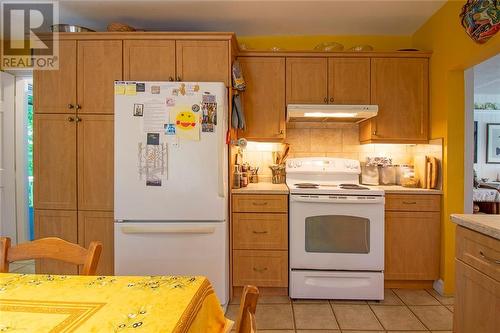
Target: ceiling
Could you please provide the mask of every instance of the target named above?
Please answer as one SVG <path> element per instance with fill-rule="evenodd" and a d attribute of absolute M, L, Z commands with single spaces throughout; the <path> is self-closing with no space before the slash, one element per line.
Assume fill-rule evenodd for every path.
<path fill-rule="evenodd" d="M 447 0 L 381 0 L 347 1 L 331 0 L 315 1 L 273 0 L 265 1 L 239 0 L 214 1 L 210 0 L 186 0 L 182 1 L 166 0 L 125 1 L 115 0 L 60 0 L 60 22 L 80 25 L 103 32 L 109 22 L 122 22 L 138 28 L 149 30 L 178 31 L 230 31 L 242 35 L 411 35 L 436 11 L 444 4 Z"/>
<path fill-rule="evenodd" d="M 489 94 L 500 95 L 500 54 L 479 64 L 474 67 L 474 94 Z"/>

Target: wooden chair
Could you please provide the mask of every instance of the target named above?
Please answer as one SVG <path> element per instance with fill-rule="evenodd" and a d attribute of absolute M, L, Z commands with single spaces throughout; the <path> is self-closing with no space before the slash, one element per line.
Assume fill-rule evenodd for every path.
<path fill-rule="evenodd" d="M 9 272 L 9 263 L 15 261 L 31 259 L 53 259 L 77 265 L 84 265 L 79 275 L 95 275 L 102 248 L 102 243 L 98 241 L 92 241 L 87 249 L 59 238 L 55 237 L 42 238 L 31 242 L 20 244 L 11 248 L 11 239 L 7 237 L 0 237 L 0 272 L 5 273 Z"/>
<path fill-rule="evenodd" d="M 256 333 L 256 321 L 255 316 L 257 303 L 259 295 L 259 291 L 257 287 L 249 285 L 244 287 L 243 292 L 241 299 L 239 313 L 236 326 L 235 333 Z"/>

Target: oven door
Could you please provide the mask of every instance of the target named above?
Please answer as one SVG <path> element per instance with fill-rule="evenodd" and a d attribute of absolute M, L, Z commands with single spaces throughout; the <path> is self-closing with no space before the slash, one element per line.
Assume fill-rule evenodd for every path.
<path fill-rule="evenodd" d="M 290 195 L 290 265 L 292 269 L 341 270 L 376 271 L 382 271 L 384 267 L 384 196 L 312 195 Z"/>

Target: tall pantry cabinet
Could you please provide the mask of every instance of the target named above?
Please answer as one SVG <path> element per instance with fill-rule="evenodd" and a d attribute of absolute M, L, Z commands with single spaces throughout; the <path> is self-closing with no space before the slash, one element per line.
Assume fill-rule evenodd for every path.
<path fill-rule="evenodd" d="M 39 238 L 53 236 L 88 247 L 89 241 L 86 236 L 90 233 L 93 240 L 103 241 L 103 252 L 98 268 L 98 274 L 113 274 L 113 240 L 112 236 L 113 218 L 113 146 L 114 136 L 113 113 L 113 80 L 122 80 L 122 40 L 60 40 L 59 71 L 35 71 L 34 76 L 34 176 L 35 236 Z M 37 262 L 37 272 L 77 274 L 77 267 L 47 260 Z"/>

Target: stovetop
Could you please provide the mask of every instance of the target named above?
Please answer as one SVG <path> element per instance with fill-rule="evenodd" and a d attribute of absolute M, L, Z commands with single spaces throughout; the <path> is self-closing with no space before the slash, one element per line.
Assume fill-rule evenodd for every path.
<path fill-rule="evenodd" d="M 378 187 L 359 185 L 359 176 L 361 171 L 359 161 L 339 158 L 313 157 L 311 158 L 301 158 L 289 159 L 286 166 L 287 178 L 286 182 L 291 194 L 305 194 L 360 195 L 364 196 L 369 195 L 379 196 L 384 195 L 384 191 Z"/>

